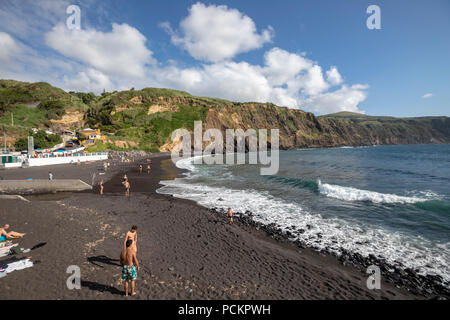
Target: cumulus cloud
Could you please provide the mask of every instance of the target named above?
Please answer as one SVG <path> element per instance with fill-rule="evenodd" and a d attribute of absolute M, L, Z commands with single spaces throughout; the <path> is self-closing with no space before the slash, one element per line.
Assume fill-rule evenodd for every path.
<path fill-rule="evenodd" d="M 90 68 L 88 70 L 79 72 L 75 77 L 71 78 L 64 76 L 63 83 L 65 89 L 69 91 L 71 90 L 75 91 L 88 92 L 101 92 L 104 90 L 114 90 L 114 85 L 108 76 L 97 70 Z"/>
<path fill-rule="evenodd" d="M 103 32 L 92 29 L 84 30 L 70 30 L 63 24 L 56 25 L 50 32 L 46 34 L 46 44 L 66 57 L 72 58 L 87 64 L 104 73 L 118 76 L 133 77 L 143 77 L 145 74 L 145 68 L 147 64 L 155 63 L 152 57 L 152 52 L 146 46 L 146 37 L 136 29 L 126 24 L 119 24 L 113 23 L 111 32 Z"/>
<path fill-rule="evenodd" d="M 311 96 L 304 100 L 304 105 L 308 110 L 322 114 L 333 113 L 341 111 L 347 111 L 365 113 L 357 108 L 359 104 L 366 99 L 367 93 L 365 90 L 368 89 L 368 85 L 354 85 L 350 87 L 344 85 L 339 89 L 331 92 L 327 92 Z"/>
<path fill-rule="evenodd" d="M 271 27 L 259 32 L 252 19 L 238 11 L 227 7 L 197 3 L 190 8 L 188 16 L 181 21 L 178 31 L 174 32 L 167 23 L 163 25 L 171 34 L 171 40 L 185 49 L 195 58 L 203 61 L 194 66 L 185 67 L 177 61 L 156 61 L 147 45 L 147 38 L 131 25 L 113 23 L 111 31 L 99 31 L 94 28 L 68 30 L 62 22 L 52 24 L 51 14 L 45 22 L 50 28 L 41 34 L 47 47 L 45 51 L 41 51 L 42 41 L 37 48 L 27 41 L 25 45 L 6 32 L 0 32 L 0 74 L 5 77 L 28 81 L 47 81 L 66 90 L 101 93 L 104 89 L 109 91 L 152 86 L 185 90 L 196 95 L 217 97 L 240 102 L 270 102 L 283 106 L 322 113 L 349 111 L 361 112 L 358 106 L 366 98 L 368 86 L 358 84 L 346 85 L 336 66 L 325 69 L 302 53 L 294 53 L 275 47 L 265 52 L 261 64 L 253 64 L 245 61 L 237 62 L 232 60 L 237 54 L 259 48 L 272 39 L 273 33 Z M 50 2 L 44 0 L 40 6 L 51 6 Z M 58 9 L 51 7 L 52 13 L 63 10 L 59 5 Z M 16 18 L 16 25 L 21 22 Z"/>
<path fill-rule="evenodd" d="M 195 3 L 189 10 L 189 15 L 180 22 L 179 31 L 174 33 L 168 22 L 161 24 L 171 35 L 171 39 L 173 43 L 182 47 L 188 51 L 191 56 L 199 60 L 211 62 L 218 62 L 232 58 L 238 54 L 262 47 L 265 43 L 270 42 L 273 36 L 273 30 L 270 26 L 259 34 L 253 20 L 236 9 L 229 8 L 224 5 L 205 5 L 201 3 Z"/>
<path fill-rule="evenodd" d="M 342 83 L 343 81 L 343 80 L 339 72 L 338 71 L 337 67 L 333 66 L 326 72 L 327 77 L 327 81 L 332 85 L 338 85 Z"/>
<path fill-rule="evenodd" d="M 190 91 L 197 95 L 220 97 L 234 101 L 267 101 L 271 88 L 266 78 L 262 73 L 260 68 L 249 64 L 245 62 L 224 62 L 222 63 L 208 64 L 198 68 L 193 68 L 183 69 L 173 66 L 154 72 L 157 76 L 156 81 L 164 86 L 172 87 Z"/>
<path fill-rule="evenodd" d="M 253 65 L 246 62 L 233 62 L 229 61 L 203 65 L 199 67 L 183 69 L 173 65 L 163 69 L 156 70 L 151 73 L 157 75 L 155 81 L 160 85 L 185 90 L 197 95 L 220 97 L 228 100 L 246 102 L 250 101 L 261 102 L 272 102 L 279 105 L 295 108 L 302 108 L 320 113 L 327 113 L 345 110 L 359 112 L 358 105 L 366 99 L 368 86 L 356 84 L 351 86 L 343 85 L 335 91 L 327 91 L 332 85 L 324 79 L 321 67 L 303 56 L 288 52 L 279 48 L 274 48 L 265 53 L 265 62 L 263 66 Z"/>
<path fill-rule="evenodd" d="M 433 95 L 432 93 L 427 93 L 423 95 L 422 98 L 425 99 L 431 98 Z"/>
<path fill-rule="evenodd" d="M 312 61 L 307 59 L 302 56 L 288 52 L 279 48 L 274 48 L 269 51 L 265 53 L 264 57 L 265 63 L 265 67 L 264 72 L 272 85 L 281 85 L 287 82 L 303 71 L 310 69 L 313 65 Z"/>

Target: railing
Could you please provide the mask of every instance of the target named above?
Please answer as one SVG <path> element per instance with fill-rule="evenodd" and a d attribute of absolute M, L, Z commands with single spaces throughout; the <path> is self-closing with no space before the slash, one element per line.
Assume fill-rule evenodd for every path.
<path fill-rule="evenodd" d="M 108 153 L 104 152 L 98 152 L 96 153 L 58 153 L 44 154 L 40 155 L 37 157 L 32 157 L 35 158 L 50 158 L 69 157 L 76 157 L 91 156 L 104 155 L 108 155 Z"/>

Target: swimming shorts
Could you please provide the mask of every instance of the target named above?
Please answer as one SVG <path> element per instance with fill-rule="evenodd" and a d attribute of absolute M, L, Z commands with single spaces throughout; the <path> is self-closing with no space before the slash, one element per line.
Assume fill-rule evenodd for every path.
<path fill-rule="evenodd" d="M 122 279 L 125 280 L 136 280 L 137 278 L 137 270 L 135 265 L 129 265 L 127 266 L 123 266 L 122 271 Z"/>
<path fill-rule="evenodd" d="M 3 235 L 1 236 L 0 237 L 0 241 L 4 241 L 8 239 L 5 237 L 7 236 Z"/>

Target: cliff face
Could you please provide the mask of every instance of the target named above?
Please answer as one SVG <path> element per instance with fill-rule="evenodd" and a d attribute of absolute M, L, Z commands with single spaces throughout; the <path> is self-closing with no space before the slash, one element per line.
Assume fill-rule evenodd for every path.
<path fill-rule="evenodd" d="M 68 93 L 43 83 L 33 84 L 17 82 L 0 81 L 0 123 L 4 123 L 2 129 L 10 133 L 13 128 L 7 126 L 11 112 L 15 112 L 15 118 L 21 121 L 22 129 L 28 126 L 51 127 L 66 125 L 74 129 L 85 125 L 100 129 L 109 136 L 105 144 L 97 147 L 111 149 L 140 149 L 154 151 L 169 151 L 174 145 L 170 138 L 172 132 L 178 128 L 185 128 L 192 131 L 195 120 L 202 120 L 204 129 L 217 128 L 225 132 L 226 129 L 279 129 L 281 149 L 317 147 L 354 146 L 400 144 L 450 143 L 450 117 L 401 118 L 369 116 L 347 112 L 317 117 L 312 113 L 281 107 L 268 103 L 236 103 L 219 99 L 193 96 L 186 92 L 167 89 L 149 88 L 108 93 L 98 96 L 82 93 Z M 55 118 L 51 118 L 51 111 L 37 108 L 32 109 L 20 105 L 34 100 L 45 101 L 58 101 L 65 113 Z M 33 111 L 36 121 L 30 121 Z"/>
<path fill-rule="evenodd" d="M 316 117 L 311 113 L 264 104 L 240 104 L 229 106 L 215 106 L 209 109 L 206 124 L 206 128 L 240 128 L 247 129 L 278 128 L 280 132 L 280 149 L 316 147 L 355 146 L 378 145 L 445 143 L 450 143 L 450 117 L 400 118 L 377 117 L 363 116 L 359 118 L 351 117 L 336 117 L 331 116 Z"/>

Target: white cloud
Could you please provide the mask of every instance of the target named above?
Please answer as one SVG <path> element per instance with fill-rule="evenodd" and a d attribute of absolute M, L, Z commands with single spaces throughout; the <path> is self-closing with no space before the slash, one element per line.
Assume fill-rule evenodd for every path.
<path fill-rule="evenodd" d="M 232 58 L 238 54 L 262 47 L 264 43 L 270 42 L 273 36 L 273 31 L 270 26 L 259 34 L 253 20 L 236 9 L 229 8 L 224 5 L 205 5 L 201 3 L 195 3 L 189 10 L 189 15 L 180 22 L 180 35 L 176 32 L 172 31 L 168 23 L 161 24 L 171 35 L 172 42 L 182 47 L 188 51 L 191 56 L 199 60 L 211 62 L 218 62 Z"/>
<path fill-rule="evenodd" d="M 368 85 L 354 85 L 350 87 L 344 85 L 339 89 L 332 92 L 328 92 L 308 97 L 304 102 L 305 109 L 323 114 L 333 113 L 341 111 L 347 111 L 363 113 L 358 107 L 359 104 L 366 99 L 367 93 L 365 90 L 368 89 Z"/>
<path fill-rule="evenodd" d="M 64 87 L 67 91 L 71 91 L 94 92 L 98 93 L 103 91 L 114 90 L 115 87 L 111 81 L 108 76 L 97 70 L 91 68 L 89 69 L 78 73 L 74 78 L 70 78 L 66 76 L 63 78 Z"/>
<path fill-rule="evenodd" d="M 426 93 L 428 94 L 424 94 L 422 97 L 423 99 L 427 99 L 432 97 L 434 95 L 431 93 Z"/>
<path fill-rule="evenodd" d="M 41 0 L 37 1 L 33 0 L 23 0 L 19 1 L 3 1 L 0 10 L 0 29 L 20 38 L 28 38 L 32 41 L 37 40 L 45 32 L 57 23 L 64 20 L 66 16 L 65 11 L 70 2 L 66 0 L 55 1 L 53 0 Z"/>
<path fill-rule="evenodd" d="M 343 80 L 340 74 L 337 69 L 337 67 L 333 66 L 326 72 L 327 77 L 327 81 L 332 85 L 338 85 L 342 83 L 343 81 Z"/>
<path fill-rule="evenodd" d="M 46 44 L 66 57 L 72 58 L 87 64 L 106 74 L 129 77 L 143 77 L 145 74 L 145 68 L 146 64 L 154 63 L 151 51 L 145 46 L 146 38 L 138 30 L 126 24 L 118 24 L 112 23 L 112 31 L 108 32 L 103 32 L 92 29 L 84 30 L 70 30 L 63 24 L 59 24 L 54 27 L 51 32 L 46 34 Z"/>
<path fill-rule="evenodd" d="M 324 90 L 328 89 L 329 85 L 323 78 L 322 68 L 318 65 L 313 65 L 308 71 L 306 75 L 300 76 L 297 79 L 298 86 L 300 89 L 304 89 L 305 93 L 309 95 L 313 95 L 318 94 Z"/>
<path fill-rule="evenodd" d="M 243 102 L 270 102 L 280 105 L 322 113 L 336 112 L 345 110 L 359 112 L 358 105 L 366 99 L 368 86 L 358 84 L 346 85 L 337 68 L 333 66 L 324 75 L 323 68 L 317 63 L 307 58 L 305 53 L 294 53 L 275 47 L 264 53 L 262 65 L 231 61 L 237 54 L 261 47 L 272 38 L 272 30 L 268 29 L 258 33 L 254 21 L 237 10 L 222 6 L 196 4 L 191 7 L 189 14 L 180 24 L 180 36 L 172 31 L 172 40 L 185 48 L 193 57 L 207 61 L 194 67 L 182 67 L 182 62 L 170 60 L 157 63 L 146 45 L 147 38 L 136 29 L 126 24 L 112 24 L 112 30 L 107 32 L 89 28 L 78 30 L 68 30 L 62 22 L 52 24 L 54 13 L 61 11 L 61 5 L 53 8 L 50 1 L 44 0 L 40 7 L 50 6 L 49 13 L 45 25 L 51 27 L 41 33 L 47 45 L 55 51 L 40 51 L 41 42 L 36 49 L 35 40 L 22 43 L 6 32 L 0 32 L 0 73 L 2 78 L 12 78 L 27 81 L 47 81 L 66 90 L 71 90 L 100 93 L 104 89 L 109 91 L 152 86 L 185 90 L 195 95 L 208 96 Z M 165 23 L 165 28 L 170 30 L 170 26 Z M 25 32 L 30 27 L 26 24 Z M 19 18 L 14 23 L 19 24 Z"/>
<path fill-rule="evenodd" d="M 293 78 L 298 74 L 302 72 L 311 68 L 313 64 L 311 61 L 299 55 L 290 53 L 286 51 L 279 48 L 274 48 L 269 51 L 265 53 L 264 57 L 265 61 L 265 67 L 264 72 L 272 85 L 281 85 L 286 82 Z"/>
<path fill-rule="evenodd" d="M 246 102 L 250 101 L 261 102 L 272 102 L 279 105 L 294 108 L 302 108 L 320 113 L 327 113 L 341 111 L 363 112 L 358 109 L 358 105 L 366 99 L 368 86 L 357 84 L 350 87 L 343 85 L 335 91 L 327 92 L 331 85 L 324 80 L 321 67 L 309 60 L 299 55 L 287 52 L 276 47 L 265 53 L 265 66 L 252 65 L 246 62 L 225 62 L 201 65 L 201 67 L 183 69 L 173 65 L 166 68 L 155 70 L 151 73 L 158 76 L 153 81 L 161 86 L 185 90 L 197 95 L 218 97 L 234 101 Z"/>
<path fill-rule="evenodd" d="M 0 63 L 5 64 L 11 63 L 12 61 L 16 59 L 17 56 L 21 54 L 23 50 L 22 49 L 21 45 L 12 37 L 7 33 L 3 32 L 0 32 L 0 48 L 1 46 L 0 55 Z"/>
<path fill-rule="evenodd" d="M 237 63 L 233 62 L 215 63 L 214 64 L 204 65 L 200 68 L 181 69 L 173 66 L 154 72 L 157 76 L 156 81 L 164 86 L 172 87 L 189 91 L 197 95 L 218 97 L 235 101 L 268 101 L 271 86 L 270 85 L 258 66 L 254 66 L 244 62 Z"/>

